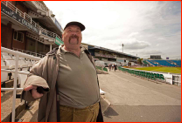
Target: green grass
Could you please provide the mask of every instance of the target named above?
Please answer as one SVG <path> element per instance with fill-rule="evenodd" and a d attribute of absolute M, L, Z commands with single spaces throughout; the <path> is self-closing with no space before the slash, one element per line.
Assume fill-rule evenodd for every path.
<path fill-rule="evenodd" d="M 140 70 L 151 71 L 164 72 L 169 73 L 167 72 L 171 73 L 174 73 L 181 74 L 181 67 L 143 67 L 141 68 L 131 68 L 134 69 Z"/>

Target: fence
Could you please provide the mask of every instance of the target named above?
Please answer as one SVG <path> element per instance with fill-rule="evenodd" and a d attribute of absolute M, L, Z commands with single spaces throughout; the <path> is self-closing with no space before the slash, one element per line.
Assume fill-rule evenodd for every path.
<path fill-rule="evenodd" d="M 17 88 L 17 80 L 18 74 L 23 74 L 27 75 L 29 73 L 27 72 L 18 71 L 18 65 L 19 57 L 22 57 L 34 60 L 40 60 L 40 58 L 36 57 L 34 57 L 30 55 L 15 51 L 2 47 L 1 48 L 1 52 L 5 52 L 11 54 L 15 56 L 15 69 L 13 70 L 9 70 L 1 69 L 1 71 L 6 72 L 10 72 L 14 73 L 14 85 L 13 83 L 14 87 L 12 88 L 1 88 L 1 91 L 6 91 L 13 90 L 13 97 L 12 112 L 12 122 L 15 122 L 15 107 L 16 95 L 16 91 L 19 90 L 23 90 L 23 88 Z"/>

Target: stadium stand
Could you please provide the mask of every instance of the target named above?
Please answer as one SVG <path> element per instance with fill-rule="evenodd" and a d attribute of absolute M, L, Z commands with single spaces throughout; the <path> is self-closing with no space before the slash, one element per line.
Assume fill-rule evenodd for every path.
<path fill-rule="evenodd" d="M 156 61 L 149 60 L 145 60 L 151 63 L 152 65 L 157 66 L 160 64 L 155 62 Z"/>
<path fill-rule="evenodd" d="M 159 60 L 145 59 L 144 61 L 143 59 L 143 64 L 146 65 L 147 64 L 151 66 L 162 66 L 175 67 L 181 67 L 181 60 Z"/>
<path fill-rule="evenodd" d="M 142 62 L 146 67 L 148 64 L 144 59 Z"/>
<path fill-rule="evenodd" d="M 166 60 L 152 60 L 159 63 L 160 65 L 165 66 L 175 67 L 176 65 L 170 63 Z"/>
<path fill-rule="evenodd" d="M 181 67 L 181 60 L 170 60 L 173 62 L 177 64 L 177 66 Z"/>

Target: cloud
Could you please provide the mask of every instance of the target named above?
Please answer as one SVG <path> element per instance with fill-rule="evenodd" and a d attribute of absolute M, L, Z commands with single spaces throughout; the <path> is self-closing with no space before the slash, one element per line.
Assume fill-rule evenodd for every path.
<path fill-rule="evenodd" d="M 151 45 L 147 42 L 143 41 L 138 41 L 134 40 L 136 41 L 132 41 L 128 43 L 124 43 L 124 49 L 132 49 L 130 50 L 136 49 L 134 50 L 139 49 L 143 49 L 150 46 Z M 122 45 L 121 43 L 120 47 Z"/>
<path fill-rule="evenodd" d="M 146 50 L 140 49 L 142 50 L 136 50 L 134 49 L 129 51 L 126 49 L 127 50 L 123 50 L 133 55 L 136 55 L 141 57 L 142 58 L 149 58 L 151 54 L 152 55 L 160 55 L 164 57 L 163 55 L 165 55 L 159 50 L 152 50 L 148 49 L 150 50 Z"/>
<path fill-rule="evenodd" d="M 90 44 L 108 48 L 113 50 L 122 51 L 121 44 L 124 44 L 124 52 L 129 54 L 130 53 L 136 55 L 137 53 L 139 57 L 149 57 L 150 54 L 160 54 L 164 57 L 168 56 L 172 58 L 181 58 L 181 1 L 116 1 L 54 1 L 45 1 L 46 5 L 52 10 L 56 17 L 63 27 L 65 26 L 67 22 L 75 20 L 82 22 L 86 26 L 86 30 L 83 31 L 83 40 L 82 42 Z"/>
<path fill-rule="evenodd" d="M 148 50 L 143 53 L 145 54 L 150 54 L 155 55 L 163 53 L 162 52 L 158 50 Z"/>
<path fill-rule="evenodd" d="M 139 35 L 139 32 L 132 32 L 131 35 L 130 33 L 128 37 L 135 37 Z"/>

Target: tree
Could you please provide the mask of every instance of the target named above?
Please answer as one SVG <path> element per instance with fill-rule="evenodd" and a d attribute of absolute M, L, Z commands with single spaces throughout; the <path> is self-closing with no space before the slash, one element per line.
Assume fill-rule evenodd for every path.
<path fill-rule="evenodd" d="M 137 60 L 137 64 L 140 64 L 141 66 L 143 59 L 144 58 L 138 58 Z"/>

